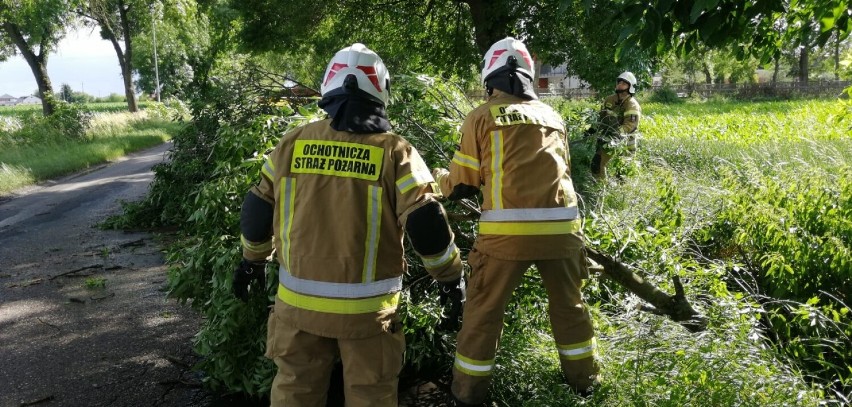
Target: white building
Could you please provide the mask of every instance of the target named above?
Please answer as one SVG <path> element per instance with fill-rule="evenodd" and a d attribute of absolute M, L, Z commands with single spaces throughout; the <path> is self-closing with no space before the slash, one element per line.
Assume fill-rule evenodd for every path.
<path fill-rule="evenodd" d="M 17 104 L 28 105 L 32 105 L 41 104 L 42 100 L 39 98 L 35 96 L 24 96 L 26 97 L 21 97 L 17 99 Z"/>
<path fill-rule="evenodd" d="M 18 98 L 12 96 L 7 94 L 3 94 L 0 98 L 0 106 L 12 106 L 16 104 L 17 104 Z"/>
<path fill-rule="evenodd" d="M 563 64 L 555 67 L 547 64 L 541 65 L 537 87 L 541 89 L 561 90 L 564 89 L 581 89 L 588 88 L 589 84 L 574 76 L 567 76 L 567 65 Z"/>

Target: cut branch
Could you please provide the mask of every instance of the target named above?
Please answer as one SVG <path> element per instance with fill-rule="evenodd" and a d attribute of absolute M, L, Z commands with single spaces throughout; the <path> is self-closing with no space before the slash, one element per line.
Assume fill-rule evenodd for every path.
<path fill-rule="evenodd" d="M 664 315 L 679 323 L 692 333 L 703 331 L 707 328 L 707 318 L 695 310 L 685 296 L 685 290 L 678 276 L 674 276 L 675 295 L 671 296 L 630 270 L 628 266 L 605 254 L 599 252 L 587 246 L 588 257 L 603 268 L 601 274 L 609 278 L 652 305 L 643 305 L 641 310 L 658 315 Z M 480 212 L 473 203 L 467 200 L 454 201 L 467 209 L 468 213 L 450 213 L 449 218 L 455 220 L 475 220 L 479 218 Z M 458 239 L 460 231 L 454 231 Z"/>
<path fill-rule="evenodd" d="M 624 264 L 607 255 L 587 247 L 587 251 L 591 259 L 600 264 L 603 268 L 602 274 L 619 284 L 651 304 L 651 306 L 643 306 L 642 310 L 659 315 L 666 315 L 674 321 L 679 323 L 691 332 L 699 332 L 705 330 L 708 323 L 707 318 L 696 311 L 685 296 L 685 290 L 678 276 L 672 277 L 675 288 L 675 295 L 671 296 L 632 271 Z"/>

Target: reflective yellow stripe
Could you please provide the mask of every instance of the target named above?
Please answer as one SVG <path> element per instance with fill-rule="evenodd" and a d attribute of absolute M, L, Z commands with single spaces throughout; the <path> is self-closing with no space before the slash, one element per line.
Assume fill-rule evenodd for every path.
<path fill-rule="evenodd" d="M 463 154 L 458 151 L 456 151 L 451 161 L 463 167 L 467 167 L 476 171 L 479 171 L 480 167 L 480 161 L 473 157 Z"/>
<path fill-rule="evenodd" d="M 274 164 L 271 159 L 272 158 L 268 158 L 264 164 L 262 168 L 262 173 L 266 175 L 269 179 L 274 179 L 274 175 L 275 169 Z"/>
<path fill-rule="evenodd" d="M 281 259 L 285 268 L 290 269 L 290 235 L 292 227 L 295 198 L 295 191 L 296 181 L 294 178 L 284 177 L 281 179 L 282 185 L 280 188 L 281 192 L 281 197 L 279 205 L 280 214 L 279 217 L 280 221 L 281 245 Z"/>
<path fill-rule="evenodd" d="M 503 143 L 502 132 L 498 130 L 492 132 L 491 153 L 491 157 L 492 161 L 491 166 L 492 172 L 491 187 L 492 209 L 503 209 L 502 196 L 502 181 L 503 173 L 502 168 L 503 152 Z"/>
<path fill-rule="evenodd" d="M 596 338 L 593 337 L 589 340 L 584 342 L 568 345 L 561 345 L 557 344 L 557 346 L 560 356 L 565 359 L 572 360 L 578 360 L 593 357 L 596 353 L 597 346 L 596 343 Z"/>
<path fill-rule="evenodd" d="M 641 113 L 637 110 L 627 110 L 622 114 L 625 116 L 631 115 L 635 115 L 639 116 L 640 114 Z"/>
<path fill-rule="evenodd" d="M 401 194 L 404 194 L 409 191 L 418 186 L 428 184 L 434 181 L 432 175 L 427 171 L 415 171 L 402 177 L 395 182 Z"/>
<path fill-rule="evenodd" d="M 480 226 L 479 233 L 491 235 L 546 235 L 565 234 L 578 232 L 581 228 L 581 223 L 579 219 L 568 221 L 542 222 L 480 222 Z"/>
<path fill-rule="evenodd" d="M 456 355 L 454 364 L 455 368 L 466 374 L 473 376 L 491 376 L 494 365 L 494 359 L 488 360 L 477 360 L 465 357 L 457 352 Z"/>
<path fill-rule="evenodd" d="M 278 297 L 285 303 L 294 307 L 312 311 L 339 314 L 359 314 L 376 312 L 397 307 L 400 296 L 399 292 L 374 297 L 354 299 L 332 298 L 315 297 L 294 292 L 279 284 L 278 291 Z"/>
<path fill-rule="evenodd" d="M 267 252 L 272 250 L 272 243 L 271 239 L 265 242 L 261 243 L 252 242 L 248 240 L 244 236 L 240 236 L 242 247 L 252 252 L 261 253 Z"/>
<path fill-rule="evenodd" d="M 367 223 L 365 247 L 365 254 L 362 278 L 362 282 L 370 282 L 375 280 L 376 260 L 380 236 L 380 231 L 382 207 L 382 187 L 369 186 L 367 201 Z"/>
<path fill-rule="evenodd" d="M 457 247 L 454 243 L 450 243 L 450 245 L 442 252 L 436 255 L 430 256 L 421 256 L 424 266 L 428 269 L 436 269 L 444 266 L 452 262 L 459 255 L 459 251 Z"/>

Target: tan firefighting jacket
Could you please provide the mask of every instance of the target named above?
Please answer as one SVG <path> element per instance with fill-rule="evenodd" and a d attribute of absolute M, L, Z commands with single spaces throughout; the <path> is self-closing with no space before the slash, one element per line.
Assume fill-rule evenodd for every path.
<path fill-rule="evenodd" d="M 433 179 L 428 168 L 414 147 L 401 137 L 392 133 L 356 134 L 333 130 L 328 119 L 303 126 L 285 135 L 263 165 L 262 180 L 251 192 L 274 205 L 273 236 L 271 242 L 249 242 L 243 237 L 243 256 L 251 261 L 269 256 L 273 245 L 280 265 L 276 309 L 284 320 L 297 328 L 317 335 L 341 338 L 361 338 L 379 334 L 394 322 L 406 265 L 403 255 L 404 226 L 409 212 L 432 198 Z M 427 271 L 439 281 L 452 281 L 462 276 L 458 248 L 451 242 L 443 253 L 422 258 Z"/>
<path fill-rule="evenodd" d="M 630 134 L 636 131 L 641 117 L 641 108 L 637 100 L 631 95 L 625 96 L 627 97 L 619 102 L 618 94 L 612 94 L 604 100 L 599 116 L 602 123 L 606 123 L 608 118 L 613 118 L 618 124 L 618 132 L 622 135 Z"/>
<path fill-rule="evenodd" d="M 453 156 L 448 174 L 438 174 L 438 181 L 443 194 L 449 196 L 457 185 L 462 184 L 481 188 L 483 202 L 476 248 L 491 257 L 509 260 L 553 259 L 566 257 L 569 248 L 576 249 L 577 239 L 570 239 L 568 234 L 581 232 L 576 196 L 570 176 L 570 160 L 565 142 L 565 131 L 562 119 L 551 107 L 537 100 L 528 101 L 503 93 L 498 93 L 469 114 L 462 125 L 460 146 Z"/>

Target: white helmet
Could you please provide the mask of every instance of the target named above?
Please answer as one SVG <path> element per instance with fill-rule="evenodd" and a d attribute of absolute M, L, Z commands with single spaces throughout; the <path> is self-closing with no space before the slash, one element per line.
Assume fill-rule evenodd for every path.
<path fill-rule="evenodd" d="M 636 87 L 637 81 L 635 75 L 628 71 L 625 71 L 618 76 L 617 80 L 623 80 L 629 84 L 630 86 L 628 91 L 631 95 L 636 93 Z"/>
<path fill-rule="evenodd" d="M 376 53 L 360 43 L 356 43 L 351 46 L 338 51 L 330 61 L 323 77 L 321 88 L 322 97 L 346 92 L 345 85 L 346 79 L 352 74 L 357 80 L 357 88 L 365 92 L 378 102 L 387 105 L 388 101 L 388 90 L 390 83 L 389 74 L 382 60 Z"/>
<path fill-rule="evenodd" d="M 490 75 L 498 71 L 502 71 L 505 69 L 510 69 L 518 71 L 526 75 L 532 80 L 534 76 L 534 65 L 532 57 L 523 42 L 512 37 L 507 37 L 493 44 L 484 56 L 483 65 L 481 73 L 482 83 L 484 84 Z"/>

